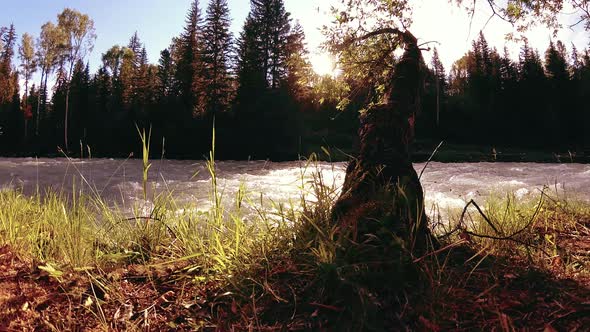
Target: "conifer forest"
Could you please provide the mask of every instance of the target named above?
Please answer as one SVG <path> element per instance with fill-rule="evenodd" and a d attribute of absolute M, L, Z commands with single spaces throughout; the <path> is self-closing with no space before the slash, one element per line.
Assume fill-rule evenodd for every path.
<path fill-rule="evenodd" d="M 211 148 L 211 128 L 215 125 L 220 158 L 292 160 L 322 146 L 330 146 L 348 151 L 355 146 L 359 111 L 379 98 L 379 76 L 384 70 L 375 63 L 364 76 L 344 67 L 340 75 L 319 76 L 311 68 L 303 27 L 285 9 L 283 2 L 254 1 L 239 36 L 230 32 L 231 13 L 226 0 L 213 0 L 208 3 L 194 1 L 186 14 L 183 32 L 171 40 L 168 48 L 161 50 L 159 59 L 148 59 L 140 31 L 130 36 L 127 45 L 115 45 L 105 50 L 92 50 L 97 34 L 91 17 L 73 9 L 66 9 L 52 22 L 43 23 L 40 36 L 33 36 L 13 25 L 0 28 L 0 153 L 9 156 L 59 156 L 61 150 L 76 155 L 123 157 L 139 149 L 137 127 L 152 129 L 152 154 L 172 158 L 201 158 Z M 422 111 L 418 115 L 416 135 L 419 142 L 447 140 L 454 143 L 558 150 L 583 151 L 590 146 L 590 131 L 586 130 L 590 120 L 590 51 L 553 39 L 546 50 L 533 49 L 524 38 L 517 58 L 511 57 L 507 49 L 492 49 L 481 31 L 469 51 L 449 68 L 443 68 L 435 43 L 427 48 L 433 55 L 428 67 Z M 87 55 L 90 51 L 102 53 L 102 62 L 96 71 L 91 71 Z"/>

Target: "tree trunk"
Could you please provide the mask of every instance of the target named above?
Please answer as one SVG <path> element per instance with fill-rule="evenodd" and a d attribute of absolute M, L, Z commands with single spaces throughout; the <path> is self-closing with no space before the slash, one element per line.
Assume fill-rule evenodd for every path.
<path fill-rule="evenodd" d="M 68 128 L 69 108 L 69 102 L 70 88 L 69 85 L 66 91 L 65 109 L 64 130 L 64 141 L 65 145 L 64 147 L 64 151 L 69 152 L 68 141 Z"/>
<path fill-rule="evenodd" d="M 425 249 L 430 238 L 423 202 L 423 192 L 419 179 L 411 161 L 409 150 L 414 134 L 414 118 L 420 107 L 420 98 L 423 89 L 425 66 L 415 37 L 408 31 L 403 32 L 395 30 L 405 47 L 405 52 L 392 73 L 390 88 L 384 103 L 372 107 L 361 115 L 361 125 L 359 130 L 360 144 L 360 153 L 348 166 L 341 195 L 333 207 L 332 219 L 339 224 L 342 231 L 350 231 L 354 240 L 361 240 L 363 235 L 375 232 L 375 220 L 380 224 L 392 228 L 395 233 L 410 244 L 410 249 L 421 251 Z"/>
<path fill-rule="evenodd" d="M 65 147 L 64 151 L 69 152 L 68 137 L 68 133 L 69 111 L 69 101 L 72 77 L 73 73 L 74 65 L 74 61 L 77 57 L 77 51 L 71 58 L 70 66 L 69 70 L 66 84 L 67 84 L 65 104 L 65 108 L 64 129 L 64 139 Z"/>
<path fill-rule="evenodd" d="M 28 128 L 27 108 L 28 106 L 28 83 L 29 79 L 28 77 L 28 73 L 25 73 L 25 87 L 24 106 L 24 110 L 23 114 L 25 118 L 25 123 L 24 138 L 25 144 L 27 140 Z"/>
<path fill-rule="evenodd" d="M 39 134 L 40 112 L 40 109 L 41 97 L 43 93 L 44 81 L 43 83 L 45 72 L 45 67 L 42 67 L 41 74 L 40 87 L 38 95 L 37 102 L 36 112 L 37 114 L 35 126 L 35 136 L 38 136 Z M 46 86 L 46 81 L 45 84 Z"/>

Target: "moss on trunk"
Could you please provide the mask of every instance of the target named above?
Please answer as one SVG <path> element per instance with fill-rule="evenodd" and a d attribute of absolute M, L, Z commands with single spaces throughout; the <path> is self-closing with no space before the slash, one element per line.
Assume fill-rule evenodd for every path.
<path fill-rule="evenodd" d="M 375 223 L 389 227 L 410 244 L 411 249 L 425 248 L 430 235 L 424 210 L 422 187 L 411 161 L 409 150 L 414 134 L 414 119 L 420 108 L 420 97 L 423 89 L 425 66 L 416 38 L 409 32 L 396 31 L 405 48 L 405 52 L 393 71 L 389 90 L 383 103 L 369 108 L 361 117 L 361 125 L 359 130 L 360 144 L 360 152 L 357 158 L 351 161 L 347 169 L 346 176 L 341 195 L 333 207 L 333 220 L 340 224 L 342 230 L 351 231 L 354 240 L 375 230 Z"/>

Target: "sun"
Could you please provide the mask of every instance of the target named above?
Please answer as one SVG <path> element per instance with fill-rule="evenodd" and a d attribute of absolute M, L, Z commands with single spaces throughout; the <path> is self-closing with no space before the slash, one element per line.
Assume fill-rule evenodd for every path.
<path fill-rule="evenodd" d="M 337 76 L 338 72 L 337 67 L 335 63 L 334 57 L 327 53 L 319 53 L 311 56 L 310 62 L 311 62 L 313 69 L 315 73 L 321 76 L 329 75 L 330 76 Z"/>

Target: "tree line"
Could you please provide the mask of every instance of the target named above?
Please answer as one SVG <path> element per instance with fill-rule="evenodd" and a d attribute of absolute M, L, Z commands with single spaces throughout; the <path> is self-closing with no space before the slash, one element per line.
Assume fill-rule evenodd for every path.
<path fill-rule="evenodd" d="M 149 63 L 145 46 L 136 32 L 125 46 L 115 45 L 102 54 L 102 63 L 96 73 L 91 73 L 86 58 L 96 38 L 93 21 L 89 16 L 72 9 L 66 9 L 58 15 L 57 23 L 48 22 L 42 26 L 40 36 L 36 39 L 25 33 L 18 44 L 14 25 L 1 29 L 0 114 L 0 151 L 6 154 L 56 154 L 59 148 L 72 153 L 121 156 L 138 149 L 137 128 L 152 128 L 152 152 L 173 157 L 200 157 L 210 149 L 213 121 L 217 132 L 217 142 L 225 147 L 219 151 L 226 158 L 274 158 L 284 159 L 297 157 L 303 112 L 310 108 L 312 70 L 308 59 L 303 29 L 286 11 L 282 0 L 251 0 L 251 10 L 238 37 L 234 37 L 230 31 L 231 16 L 226 0 L 211 0 L 203 12 L 198 1 L 194 0 L 187 14 L 183 32 L 172 40 L 169 47 L 161 51 L 157 64 Z M 13 64 L 15 47 L 19 50 L 20 67 L 16 69 Z M 35 71 L 41 72 L 41 82 L 31 82 Z M 19 79 L 24 79 L 24 94 L 19 85 Z"/>
<path fill-rule="evenodd" d="M 590 50 L 578 51 L 573 43 L 569 52 L 562 41 L 552 41 L 542 55 L 530 46 L 527 40 L 523 40 L 517 61 L 512 60 L 506 47 L 500 52 L 490 46 L 481 32 L 469 51 L 453 64 L 447 76 L 435 48 L 427 84 L 427 98 L 420 124 L 422 136 L 446 138 L 457 142 L 538 148 L 579 150 L 590 147 L 590 76 Z"/>
<path fill-rule="evenodd" d="M 237 159 L 255 158 L 292 159 L 323 146 L 335 146 L 347 149 L 354 145 L 358 123 L 358 112 L 374 101 L 385 86 L 387 61 L 375 62 L 376 69 L 354 75 L 345 64 L 339 77 L 318 76 L 311 69 L 302 28 L 285 9 L 283 0 L 251 0 L 251 9 L 238 36 L 233 36 L 229 29 L 231 18 L 226 0 L 210 0 L 204 12 L 196 0 L 189 7 L 182 33 L 173 39 L 155 64 L 149 62 L 144 44 L 136 32 L 126 45 L 114 45 L 102 54 L 102 62 L 96 73 L 91 73 L 86 59 L 96 37 L 93 21 L 89 16 L 72 9 L 66 9 L 57 16 L 57 22 L 44 23 L 37 38 L 25 33 L 18 39 L 14 26 L 0 28 L 0 153 L 7 155 L 57 155 L 60 148 L 74 155 L 123 156 L 141 149 L 136 128 L 152 128 L 152 154 L 178 158 L 200 158 L 210 150 L 213 124 L 216 130 L 219 157 Z M 590 93 L 590 59 L 588 49 L 581 52 L 573 48 L 569 54 L 562 42 L 552 42 L 543 57 L 524 41 L 517 62 L 511 59 L 506 48 L 502 54 L 491 48 L 481 33 L 467 54 L 455 62 L 447 76 L 435 48 L 426 80 L 425 95 L 417 123 L 417 138 L 424 140 L 446 139 L 459 143 L 578 149 L 590 146 L 590 134 L 586 133 L 590 115 L 586 101 Z M 342 54 L 362 64 L 366 53 Z M 33 82 L 34 72 L 40 73 L 40 81 Z M 393 46 L 394 42 L 384 39 L 381 44 Z M 13 63 L 15 55 L 20 61 L 17 69 Z"/>

